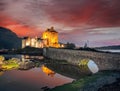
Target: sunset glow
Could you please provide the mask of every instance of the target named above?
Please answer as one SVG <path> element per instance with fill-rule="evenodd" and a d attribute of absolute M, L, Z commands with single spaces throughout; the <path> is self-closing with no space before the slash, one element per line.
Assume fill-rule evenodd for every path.
<path fill-rule="evenodd" d="M 40 0 L 30 0 L 32 1 L 26 0 L 22 1 L 20 0 L 14 1 L 16 0 L 1 0 L 0 3 L 0 14 L 1 12 L 0 19 L 0 26 L 5 27 L 10 29 L 14 32 L 19 36 L 21 37 L 26 36 L 40 36 L 41 38 L 43 31 L 44 31 L 49 27 L 54 26 L 55 28 L 59 33 L 60 38 L 60 42 L 64 42 L 64 43 L 68 42 L 72 42 L 76 44 L 76 45 L 83 46 L 84 44 L 87 40 L 90 42 L 89 46 L 99 46 L 114 45 L 119 45 L 120 43 L 120 36 L 119 38 L 120 32 L 120 4 L 119 0 L 94 0 L 94 2 L 90 0 L 74 0 L 76 1 L 70 0 L 61 0 L 63 1 L 57 0 L 46 0 L 48 1 Z"/>

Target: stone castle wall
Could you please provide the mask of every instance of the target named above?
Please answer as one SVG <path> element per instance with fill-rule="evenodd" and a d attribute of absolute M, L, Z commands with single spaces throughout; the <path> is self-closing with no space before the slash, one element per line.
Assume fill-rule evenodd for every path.
<path fill-rule="evenodd" d="M 120 70 L 120 56 L 119 54 L 105 53 L 96 52 L 88 51 L 74 50 L 62 49 L 48 48 L 44 48 L 44 50 L 43 55 L 48 58 L 59 60 L 64 60 L 68 61 L 68 62 L 73 64 L 78 65 L 81 59 L 87 58 L 93 60 L 98 66 L 99 70 Z"/>

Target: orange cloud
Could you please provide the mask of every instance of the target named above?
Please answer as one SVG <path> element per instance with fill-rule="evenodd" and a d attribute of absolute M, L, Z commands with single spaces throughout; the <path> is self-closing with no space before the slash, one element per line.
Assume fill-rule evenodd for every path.
<path fill-rule="evenodd" d="M 14 32 L 19 36 L 21 37 L 24 36 L 37 36 L 35 35 L 40 36 L 41 34 L 41 32 L 36 31 L 36 28 L 31 28 L 30 26 L 26 26 L 22 24 L 17 21 L 16 21 L 13 19 L 9 17 L 2 14 L 1 16 L 0 14 L 0 26 L 7 28 Z"/>

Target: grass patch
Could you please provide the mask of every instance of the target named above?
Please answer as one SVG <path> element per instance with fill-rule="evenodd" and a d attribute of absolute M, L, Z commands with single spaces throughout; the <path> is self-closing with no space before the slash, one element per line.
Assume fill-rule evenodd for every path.
<path fill-rule="evenodd" d="M 19 68 L 19 65 L 15 63 L 10 63 L 12 64 L 4 64 L 0 67 L 2 67 L 2 70 L 8 70 L 15 69 Z"/>
<path fill-rule="evenodd" d="M 6 70 L 16 69 L 19 68 L 19 65 L 17 60 L 15 59 L 11 59 L 4 61 L 4 62 L 1 66 L 1 67 L 3 71 Z"/>

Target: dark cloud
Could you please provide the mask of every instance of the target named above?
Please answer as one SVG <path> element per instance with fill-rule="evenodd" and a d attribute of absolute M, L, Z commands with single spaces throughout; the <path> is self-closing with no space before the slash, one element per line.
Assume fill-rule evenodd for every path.
<path fill-rule="evenodd" d="M 42 24 L 44 27 L 46 21 L 47 22 L 52 23 L 50 24 L 46 24 L 49 25 L 56 23 L 61 24 L 67 26 L 74 27 L 78 26 L 89 25 L 98 27 L 113 26 L 120 26 L 120 0 L 73 0 L 45 0 L 47 1 L 39 0 L 23 0 L 25 1 L 17 0 L 0 0 L 0 11 L 3 11 L 8 14 L 15 19 L 18 20 L 24 24 L 32 26 L 38 26 L 39 23 L 42 27 Z M 26 22 L 27 21 L 29 22 Z"/>
<path fill-rule="evenodd" d="M 46 11 L 50 17 L 53 21 L 65 24 L 69 26 L 69 25 L 72 26 L 80 26 L 82 24 L 86 24 L 100 26 L 119 26 L 120 24 L 120 0 L 73 0 L 75 1 L 71 0 L 52 0 L 53 2 L 53 4 L 48 7 L 45 8 Z"/>
<path fill-rule="evenodd" d="M 0 3 L 0 11 L 4 11 L 5 9 L 5 7 L 6 3 L 5 5 L 4 0 L 1 0 Z"/>

